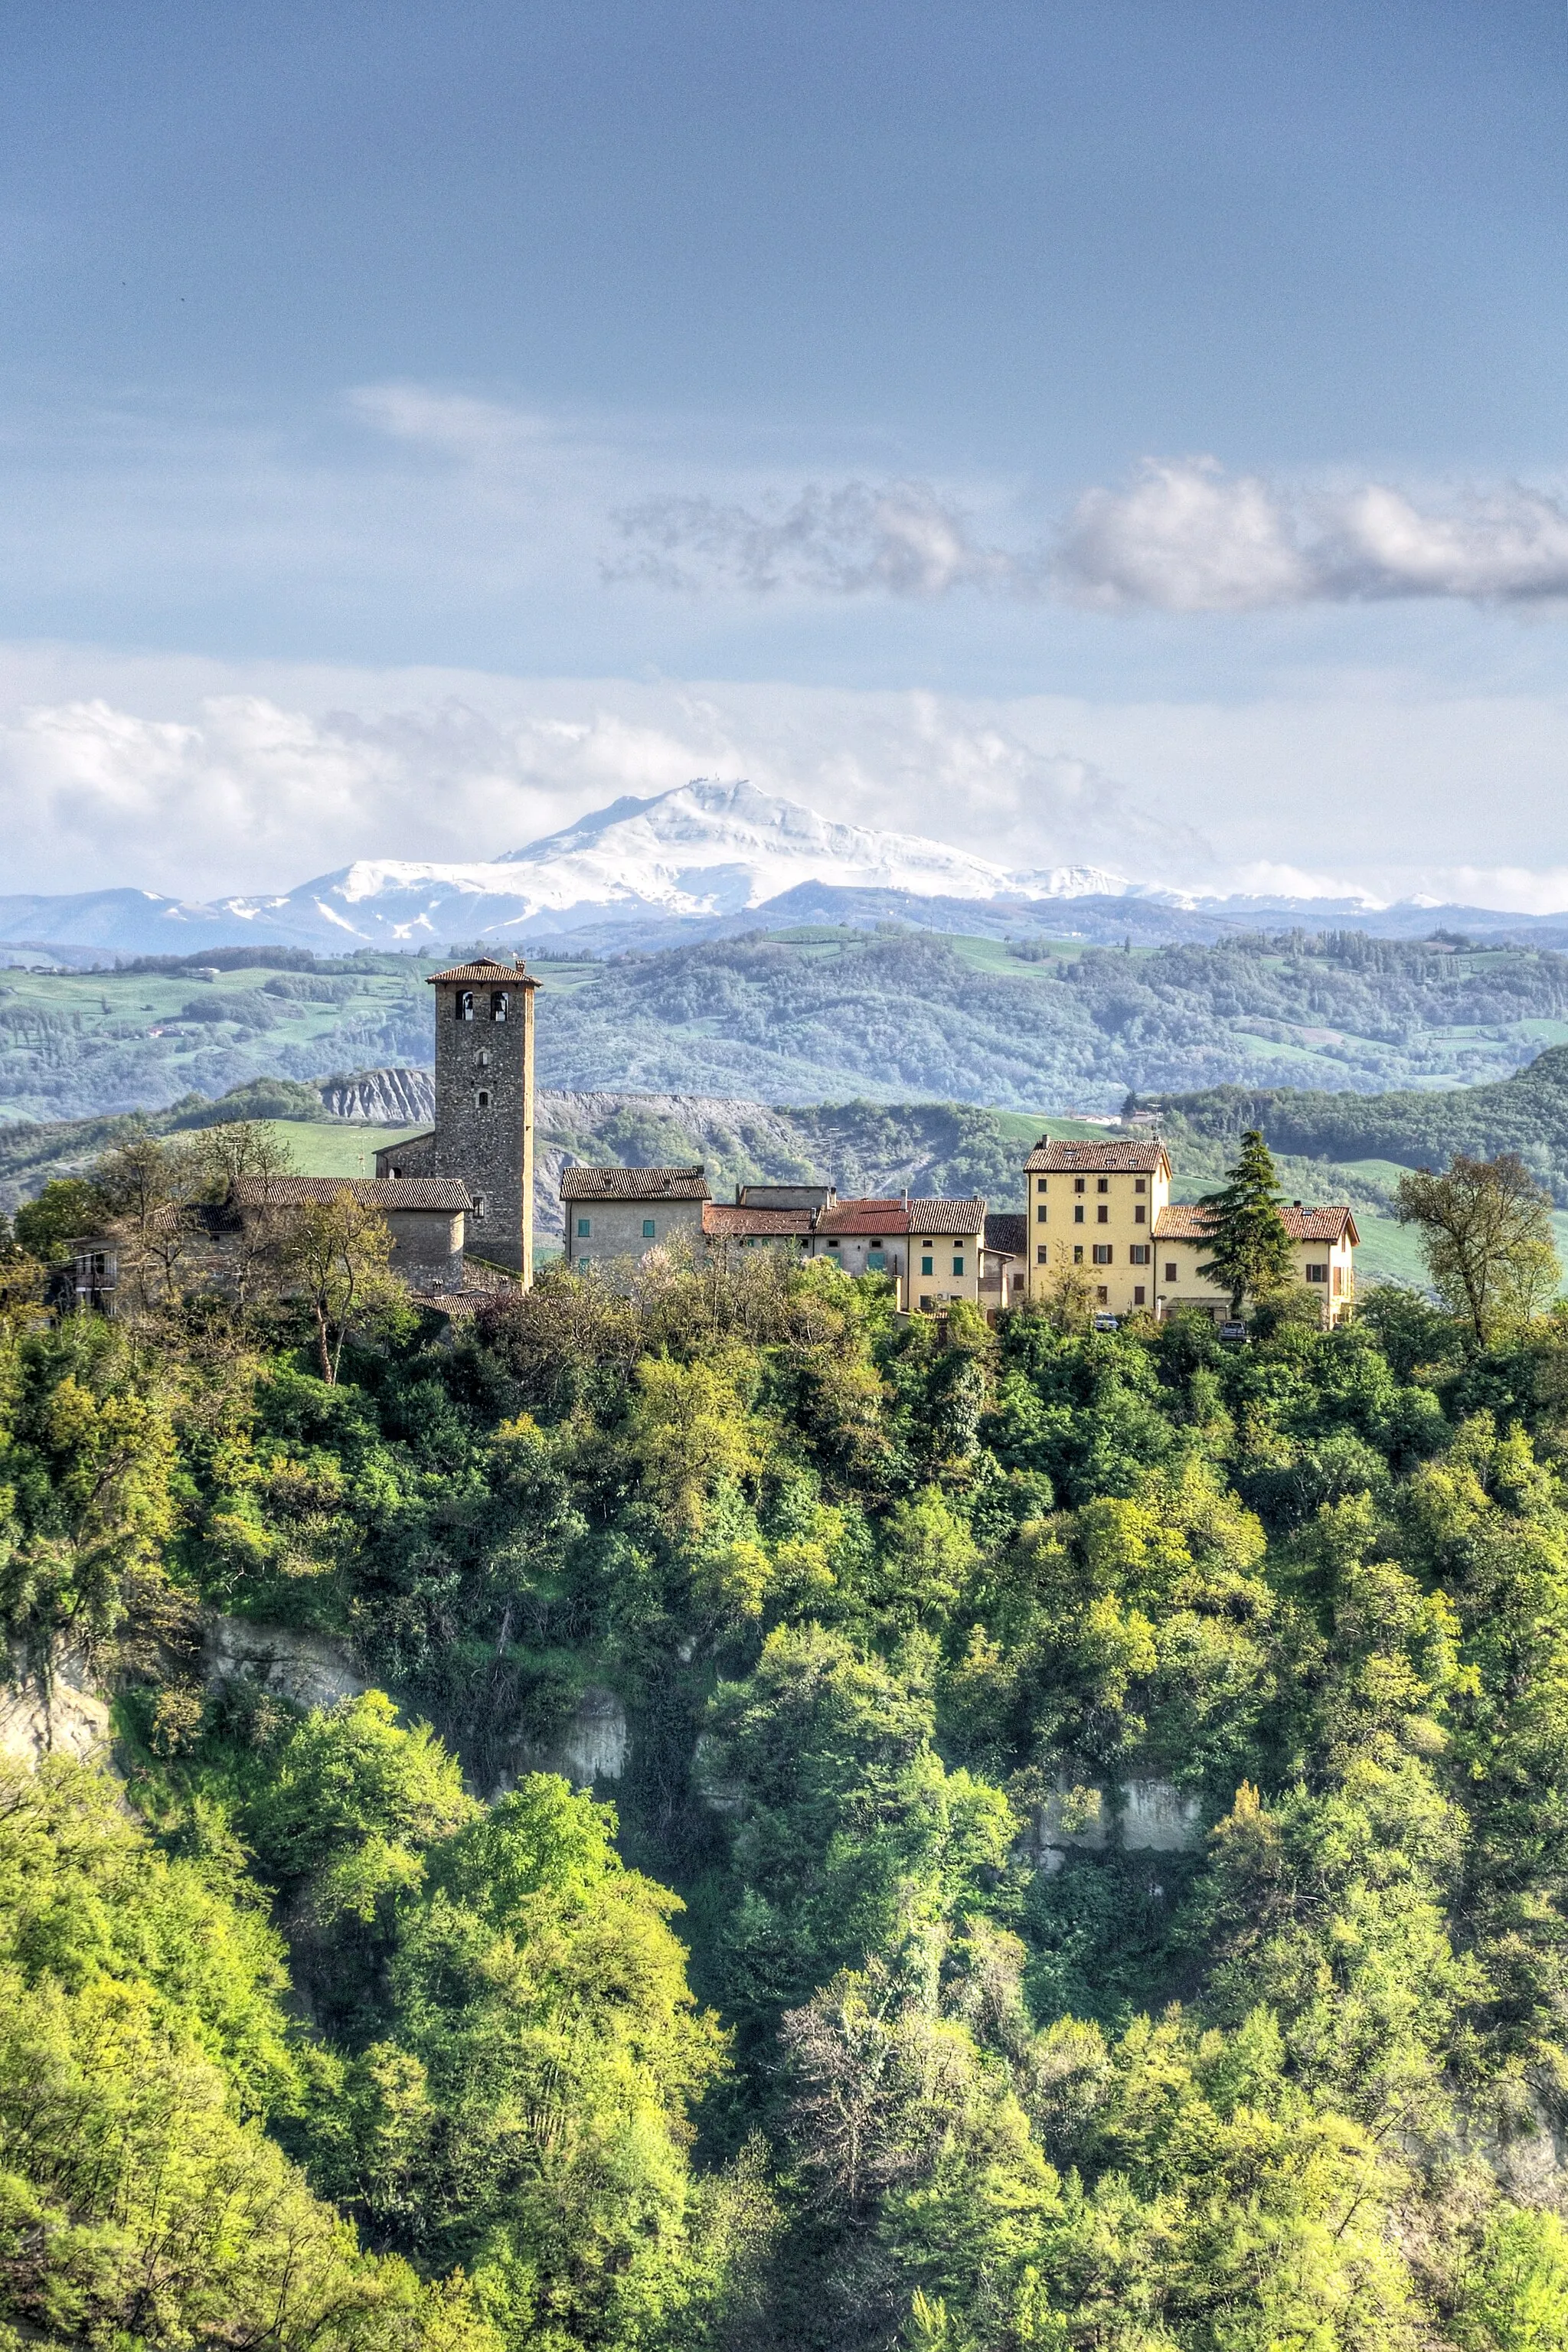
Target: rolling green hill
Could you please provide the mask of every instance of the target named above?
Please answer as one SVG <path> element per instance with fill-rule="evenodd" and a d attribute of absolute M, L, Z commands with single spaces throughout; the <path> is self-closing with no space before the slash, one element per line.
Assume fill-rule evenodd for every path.
<path fill-rule="evenodd" d="M 1244 939 L 1222 946 L 1115 950 L 1047 940 L 1014 941 L 818 927 L 597 961 L 541 959 L 540 1082 L 558 1090 L 699 1094 L 782 1102 L 961 1100 L 1023 1112 L 1114 1112 L 1126 1094 L 1239 1087 L 1376 1093 L 1493 1082 L 1568 1036 L 1568 957 L 1516 947 L 1463 950 L 1451 941 L 1381 942 L 1356 934 Z M 58 1119 L 166 1108 L 192 1092 L 211 1099 L 257 1077 L 308 1082 L 363 1067 L 429 1066 L 431 959 L 368 953 L 321 961 L 295 950 L 216 950 L 206 958 L 100 973 L 8 972 L 0 985 L 0 1119 Z"/>

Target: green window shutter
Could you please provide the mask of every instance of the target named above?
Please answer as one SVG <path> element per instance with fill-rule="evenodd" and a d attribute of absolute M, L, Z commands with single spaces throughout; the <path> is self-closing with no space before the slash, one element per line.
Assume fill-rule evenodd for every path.
<path fill-rule="evenodd" d="M 952 1269 L 954 1276 L 963 1276 L 964 1270 L 964 1261 L 963 1257 L 955 1255 L 952 1261 Z"/>
<path fill-rule="evenodd" d="M 591 1220 L 586 1217 L 579 1217 L 576 1223 L 576 1234 L 579 1239 L 589 1238 L 591 1230 Z"/>
<path fill-rule="evenodd" d="M 932 1256 L 928 1255 L 921 1257 L 921 1274 L 928 1276 L 932 1276 L 934 1269 L 934 1261 Z"/>
<path fill-rule="evenodd" d="M 650 1218 L 643 1220 L 642 1228 L 643 1238 L 651 1239 L 655 1237 L 656 1230 L 656 1221 Z"/>

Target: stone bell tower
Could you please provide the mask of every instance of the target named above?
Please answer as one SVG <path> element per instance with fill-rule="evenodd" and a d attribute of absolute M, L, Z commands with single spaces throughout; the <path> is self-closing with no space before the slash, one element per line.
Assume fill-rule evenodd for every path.
<path fill-rule="evenodd" d="M 436 992 L 436 1129 L 421 1165 L 429 1174 L 461 1178 L 474 1205 L 466 1228 L 467 1248 L 519 1274 L 525 1287 L 531 1283 L 532 1258 L 535 1079 L 534 980 L 521 962 L 506 963 L 485 958 L 434 974 L 429 982 Z"/>

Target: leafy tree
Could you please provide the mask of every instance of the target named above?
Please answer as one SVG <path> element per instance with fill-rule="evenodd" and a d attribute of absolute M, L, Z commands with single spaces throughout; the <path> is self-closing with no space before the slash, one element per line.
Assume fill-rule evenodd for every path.
<path fill-rule="evenodd" d="M 315 1322 L 321 1377 L 329 1386 L 336 1382 L 348 1336 L 396 1319 L 405 1298 L 402 1286 L 389 1271 L 390 1236 L 384 1219 L 344 1185 L 328 1200 L 307 1202 L 291 1213 L 283 1237 L 282 1262 L 285 1281 L 303 1297 Z"/>
<path fill-rule="evenodd" d="M 14 1765 L 0 1766 L 0 2211 L 6 2252 L 0 2312 L 33 2342 L 175 2346 L 265 2339 L 287 2352 L 500 2352 L 461 2281 L 427 2286 L 403 2261 L 367 2261 L 351 2231 L 264 2133 L 258 2116 L 298 2095 L 279 1996 L 284 1982 L 277 1940 L 254 1910 L 213 1887 L 199 1866 L 163 1861 L 127 1820 L 109 1782 L 76 1763 L 52 1759 L 31 1777 Z"/>
<path fill-rule="evenodd" d="M 50 1179 L 34 1198 L 20 1204 L 12 1222 L 16 1240 L 40 1262 L 50 1265 L 63 1262 L 67 1242 L 100 1231 L 110 1212 L 97 1185 L 84 1176 Z"/>
<path fill-rule="evenodd" d="M 1260 1132 L 1254 1128 L 1243 1134 L 1239 1153 L 1222 1189 L 1202 1197 L 1198 1205 L 1205 1212 L 1211 1235 L 1209 1259 L 1196 1268 L 1201 1277 L 1217 1283 L 1229 1289 L 1231 1315 L 1238 1318 L 1247 1297 L 1260 1302 L 1288 1286 L 1292 1274 L 1291 1243 L 1279 1211 L 1281 1199 L 1271 1156 Z"/>
<path fill-rule="evenodd" d="M 1411 1172 L 1401 1179 L 1394 1200 L 1399 1221 L 1417 1226 L 1435 1291 L 1451 1313 L 1466 1318 L 1477 1344 L 1486 1345 L 1499 1328 L 1538 1313 L 1555 1295 L 1561 1276 L 1551 1225 L 1551 1198 L 1513 1152 L 1483 1161 L 1456 1153 L 1446 1173 Z"/>

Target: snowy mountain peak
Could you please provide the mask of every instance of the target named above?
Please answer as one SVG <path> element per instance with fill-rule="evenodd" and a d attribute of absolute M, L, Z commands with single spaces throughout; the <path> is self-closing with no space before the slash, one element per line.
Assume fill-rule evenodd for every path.
<path fill-rule="evenodd" d="M 582 898 L 632 896 L 683 912 L 734 915 L 808 881 L 847 887 L 905 890 L 919 895 L 991 899 L 1017 887 L 1005 868 L 946 844 L 830 820 L 799 803 L 762 792 L 748 782 L 700 778 L 647 800 L 624 799 L 501 860 L 551 876 L 550 903 L 560 905 L 559 888 L 565 880 Z"/>

